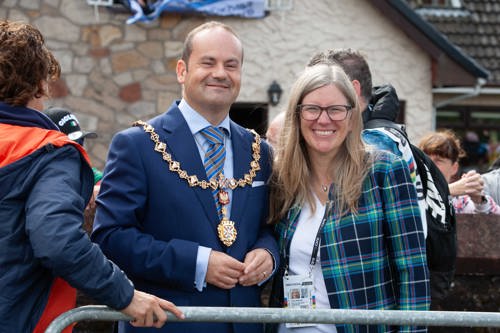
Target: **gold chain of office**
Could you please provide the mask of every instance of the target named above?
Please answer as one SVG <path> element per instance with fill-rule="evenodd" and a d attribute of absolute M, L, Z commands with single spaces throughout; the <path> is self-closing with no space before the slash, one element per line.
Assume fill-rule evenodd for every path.
<path fill-rule="evenodd" d="M 162 158 L 169 164 L 169 170 L 178 174 L 180 178 L 186 180 L 190 187 L 198 186 L 204 189 L 211 188 L 215 190 L 219 188 L 229 188 L 233 190 L 237 187 L 243 187 L 247 185 L 251 185 L 252 181 L 260 167 L 259 163 L 260 157 L 260 135 L 252 129 L 248 130 L 254 135 L 254 141 L 252 144 L 252 155 L 253 159 L 250 163 L 250 169 L 248 173 L 244 174 L 243 178 L 237 180 L 233 178 L 228 179 L 224 177 L 218 180 L 214 178 L 209 181 L 203 180 L 199 181 L 196 175 L 189 175 L 185 170 L 181 169 L 180 162 L 173 160 L 171 155 L 167 151 L 167 145 L 159 140 L 159 136 L 155 131 L 153 126 L 141 120 L 139 120 L 133 123 L 133 126 L 142 126 L 145 132 L 150 134 L 150 139 L 154 142 L 155 146 L 154 150 L 162 154 Z"/>

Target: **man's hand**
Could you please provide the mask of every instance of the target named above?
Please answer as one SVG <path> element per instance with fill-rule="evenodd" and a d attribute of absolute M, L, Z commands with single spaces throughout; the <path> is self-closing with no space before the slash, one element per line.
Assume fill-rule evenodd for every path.
<path fill-rule="evenodd" d="M 206 277 L 206 282 L 223 289 L 229 289 L 234 288 L 239 278 L 243 273 L 245 266 L 243 263 L 222 252 L 212 250 L 210 253 Z"/>
<path fill-rule="evenodd" d="M 154 327 L 159 328 L 163 326 L 167 319 L 166 310 L 172 313 L 180 319 L 184 319 L 184 315 L 173 303 L 149 294 L 140 291 L 134 290 L 134 295 L 130 304 L 124 309 L 121 312 L 135 319 L 130 322 L 132 326 L 139 327 Z"/>
<path fill-rule="evenodd" d="M 273 271 L 273 260 L 271 254 L 267 250 L 263 249 L 256 249 L 249 252 L 246 256 L 244 262 L 245 266 L 243 274 L 239 279 L 239 283 L 244 286 L 249 286 L 257 284 L 262 281 L 268 278 L 270 273 Z"/>

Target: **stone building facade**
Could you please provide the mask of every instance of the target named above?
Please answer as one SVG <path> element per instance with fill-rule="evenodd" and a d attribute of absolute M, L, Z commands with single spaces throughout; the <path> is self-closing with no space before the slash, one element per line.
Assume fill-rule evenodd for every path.
<path fill-rule="evenodd" d="M 272 10 L 264 19 L 253 19 L 165 14 L 156 22 L 128 25 L 124 22 L 130 15 L 121 5 L 94 8 L 82 0 L 3 0 L 0 6 L 0 19 L 21 20 L 32 23 L 42 31 L 50 48 L 62 64 L 62 77 L 53 87 L 53 99 L 47 104 L 67 107 L 77 115 L 85 129 L 97 131 L 99 139 L 87 140 L 86 147 L 95 166 L 102 168 L 106 158 L 108 146 L 113 135 L 138 119 L 146 119 L 163 112 L 182 93 L 175 76 L 176 61 L 180 56 L 183 40 L 190 29 L 208 20 L 218 19 L 234 27 L 243 41 L 245 52 L 242 88 L 237 102 L 267 105 L 269 111 L 267 117 L 271 118 L 286 106 L 290 85 L 313 53 L 326 48 L 355 48 L 365 53 L 373 72 L 374 85 L 389 82 L 395 86 L 401 99 L 405 101 L 405 120 L 411 137 L 415 138 L 432 128 L 432 104 L 431 61 L 426 53 L 366 0 L 339 0 L 289 1 L 290 8 L 283 10 Z M 280 84 L 284 92 L 280 103 L 276 106 L 268 105 L 267 89 L 274 79 Z"/>

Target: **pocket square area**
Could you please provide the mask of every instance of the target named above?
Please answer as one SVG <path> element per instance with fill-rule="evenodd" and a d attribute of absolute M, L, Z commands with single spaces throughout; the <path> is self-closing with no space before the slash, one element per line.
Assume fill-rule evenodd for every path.
<path fill-rule="evenodd" d="M 257 187 L 265 185 L 265 182 L 263 181 L 255 181 L 253 182 L 252 183 L 252 187 Z"/>

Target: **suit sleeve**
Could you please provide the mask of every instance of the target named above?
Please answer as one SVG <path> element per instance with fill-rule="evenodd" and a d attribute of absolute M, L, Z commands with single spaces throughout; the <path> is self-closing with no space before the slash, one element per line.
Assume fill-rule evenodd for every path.
<path fill-rule="evenodd" d="M 82 228 L 83 212 L 86 204 L 80 193 L 82 188 L 82 163 L 79 153 L 72 147 L 58 148 L 46 163 L 32 189 L 26 201 L 26 232 L 32 245 L 35 257 L 41 261 L 42 265 L 67 281 L 74 287 L 81 290 L 98 301 L 117 309 L 125 308 L 130 302 L 133 296 L 134 287 L 130 281 L 120 269 L 105 257 L 97 245 L 92 243 Z"/>
<path fill-rule="evenodd" d="M 267 250 L 271 255 L 273 259 L 274 265 L 272 274 L 270 276 L 274 274 L 279 266 L 280 262 L 280 257 L 279 250 L 276 237 L 273 230 L 273 226 L 269 225 L 267 222 L 268 213 L 269 209 L 269 199 L 267 196 L 266 201 L 264 218 L 261 222 L 261 227 L 259 235 L 256 243 L 253 248 L 263 248 Z M 263 171 L 267 176 L 266 182 L 270 181 L 269 180 L 269 176 L 271 172 L 272 164 L 272 157 L 273 155 L 270 149 L 270 147 L 266 142 L 262 142 L 262 159 Z"/>
<path fill-rule="evenodd" d="M 137 138 L 130 134 L 130 130 L 116 134 L 112 141 L 98 199 L 92 239 L 98 243 L 105 254 L 126 271 L 129 276 L 158 283 L 167 284 L 171 288 L 176 288 L 186 290 L 194 290 L 194 285 L 197 253 L 199 244 L 194 242 L 180 239 L 171 239 L 167 241 L 158 240 L 152 235 L 144 231 L 142 221 L 147 213 L 148 194 L 147 183 L 149 178 L 155 175 L 147 175 L 143 163 L 147 162 L 137 144 Z M 167 217 L 169 212 L 164 212 Z"/>
<path fill-rule="evenodd" d="M 406 162 L 398 158 L 392 159 L 392 164 L 388 163 L 388 167 L 384 181 L 383 192 L 386 236 L 392 265 L 395 269 L 399 290 L 398 309 L 403 310 L 428 310 L 430 303 L 429 273 L 427 267 L 425 245 L 416 192 L 411 180 Z M 400 328 L 400 332 L 422 332 L 427 331 L 422 327 L 415 327 L 405 326 Z"/>

